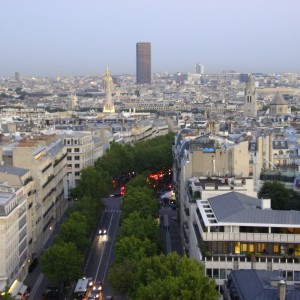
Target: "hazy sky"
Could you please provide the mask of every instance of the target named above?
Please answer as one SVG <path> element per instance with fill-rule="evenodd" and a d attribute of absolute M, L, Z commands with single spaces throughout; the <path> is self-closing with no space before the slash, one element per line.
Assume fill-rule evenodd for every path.
<path fill-rule="evenodd" d="M 0 0 L 0 76 L 13 76 L 15 71 L 19 71 L 22 76 L 53 76 L 103 74 L 108 66 L 112 74 L 135 73 L 136 67 L 135 59 L 137 42 L 151 42 L 152 50 L 152 72 L 193 72 L 196 62 L 205 65 L 205 72 L 211 73 L 229 69 L 241 72 L 300 72 L 300 0 L 294 0 L 141 0 Z"/>

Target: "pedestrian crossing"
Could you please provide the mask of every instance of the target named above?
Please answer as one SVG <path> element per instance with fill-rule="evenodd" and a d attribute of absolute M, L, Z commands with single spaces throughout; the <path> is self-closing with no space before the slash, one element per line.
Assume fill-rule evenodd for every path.
<path fill-rule="evenodd" d="M 114 209 L 105 209 L 105 212 L 112 213 L 120 213 L 121 211 L 122 210 Z"/>

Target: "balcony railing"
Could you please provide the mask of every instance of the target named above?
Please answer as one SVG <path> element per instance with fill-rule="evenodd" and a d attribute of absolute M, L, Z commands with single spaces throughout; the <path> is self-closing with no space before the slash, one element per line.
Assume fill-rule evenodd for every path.
<path fill-rule="evenodd" d="M 248 257 L 244 254 L 211 254 L 213 255 L 204 257 L 204 261 L 207 262 L 214 262 L 218 263 L 223 262 L 231 262 L 250 263 L 254 261 L 249 257 Z M 295 264 L 299 264 L 300 258 L 295 256 L 284 257 L 281 255 L 274 255 L 272 256 L 268 255 L 260 254 L 260 256 L 255 258 L 255 262 L 258 263 L 263 263 L 282 264 L 286 264 L 290 263 Z"/>
<path fill-rule="evenodd" d="M 264 233 L 243 233 L 223 232 L 204 232 L 203 235 L 203 240 L 208 241 L 242 241 L 263 242 L 286 243 L 300 243 L 300 233 L 299 235 L 295 234 L 286 234 Z"/>

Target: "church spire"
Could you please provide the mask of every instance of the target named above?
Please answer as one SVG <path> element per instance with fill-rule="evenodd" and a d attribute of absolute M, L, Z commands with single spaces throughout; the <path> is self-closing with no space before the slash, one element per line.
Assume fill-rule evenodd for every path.
<path fill-rule="evenodd" d="M 103 77 L 103 86 L 105 90 L 106 94 L 106 95 L 103 107 L 103 113 L 115 113 L 115 109 L 112 97 L 113 86 L 113 82 L 112 78 L 109 74 L 109 70 L 107 66 L 106 70 L 106 74 Z"/>

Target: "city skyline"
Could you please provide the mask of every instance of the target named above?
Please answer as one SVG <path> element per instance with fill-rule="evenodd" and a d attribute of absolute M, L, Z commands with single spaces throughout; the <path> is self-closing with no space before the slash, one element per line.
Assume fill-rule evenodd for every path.
<path fill-rule="evenodd" d="M 103 74 L 108 66 L 112 74 L 135 74 L 135 48 L 137 42 L 150 42 L 152 46 L 152 73 L 163 72 L 195 72 L 195 64 L 199 63 L 205 65 L 205 73 L 216 73 L 225 70 L 233 70 L 244 73 L 259 72 L 269 73 L 292 72 L 300 72 L 300 62 L 298 58 L 300 43 L 297 39 L 300 33 L 300 20 L 298 16 L 300 5 L 297 0 L 277 1 L 267 0 L 263 2 L 256 0 L 244 3 L 232 0 L 218 1 L 202 1 L 190 0 L 185 2 L 177 0 L 147 1 L 130 0 L 123 2 L 116 0 L 102 2 L 94 0 L 87 1 L 77 0 L 52 1 L 47 3 L 36 0 L 23 1 L 19 0 L 5 0 L 0 2 L 0 19 L 2 47 L 0 49 L 0 76 L 14 76 L 15 72 L 20 72 L 21 76 L 63 76 L 97 74 Z"/>

